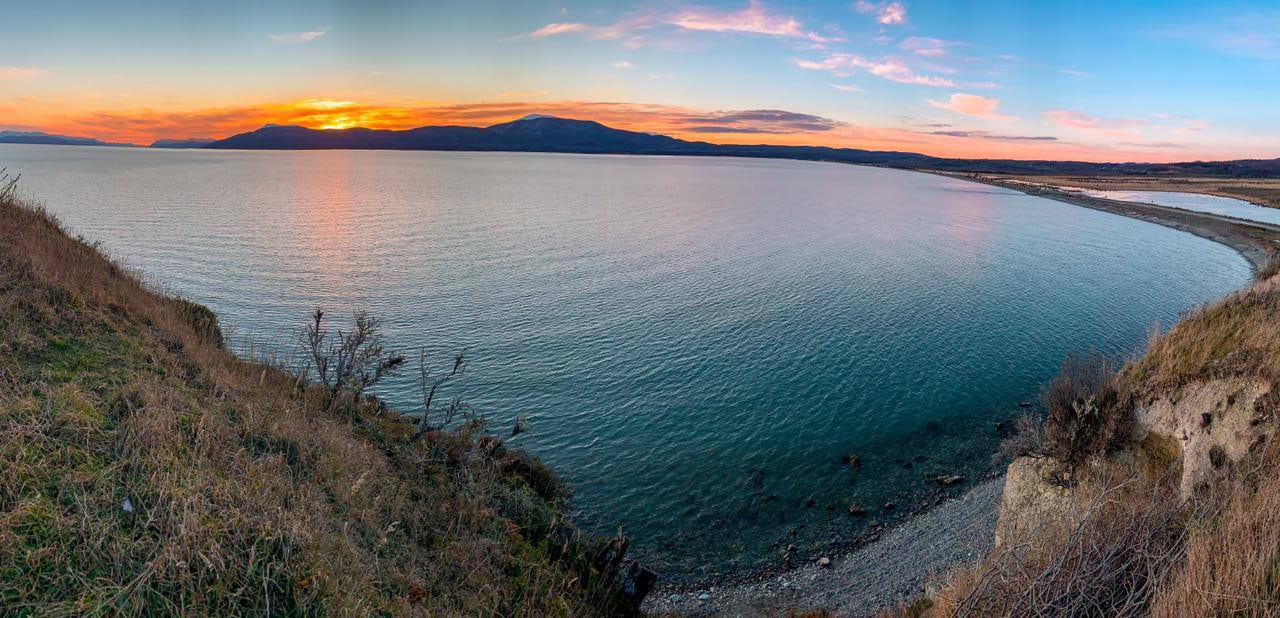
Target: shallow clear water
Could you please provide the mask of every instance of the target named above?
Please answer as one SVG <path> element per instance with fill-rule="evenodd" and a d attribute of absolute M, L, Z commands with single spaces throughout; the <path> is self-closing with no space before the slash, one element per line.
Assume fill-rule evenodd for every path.
<path fill-rule="evenodd" d="M 1280 209 L 1259 206 L 1243 200 L 1195 193 L 1154 191 L 1122 190 L 1102 190 L 1080 189 L 1084 194 L 1109 199 L 1144 203 L 1227 216 L 1245 220 L 1276 224 L 1280 224 Z"/>
<path fill-rule="evenodd" d="M 528 414 L 530 431 L 514 440 L 538 453 L 572 485 L 581 520 L 600 533 L 624 525 L 649 561 L 670 577 L 771 563 L 789 543 L 805 551 L 849 539 L 869 520 L 886 518 L 936 489 L 936 475 L 983 471 L 997 440 L 993 423 L 1011 417 L 1072 349 L 1134 354 L 1154 321 L 1169 325 L 1185 310 L 1245 284 L 1250 268 L 1234 251 L 1191 235 L 1093 210 L 933 175 L 834 164 L 746 159 L 406 152 L 222 152 L 0 146 L 0 164 L 23 172 L 26 186 L 71 226 L 166 286 L 217 311 L 242 348 L 289 350 L 310 309 L 321 305 L 340 317 L 362 307 L 385 319 L 389 338 L 405 351 L 426 347 L 442 356 L 465 346 L 473 362 L 461 392 L 505 434 L 518 413 Z M 417 394 L 409 373 L 380 389 L 393 404 L 411 408 Z M 862 520 L 845 514 L 854 501 L 872 512 Z M 861 470 L 840 465 L 844 453 L 860 455 Z"/>

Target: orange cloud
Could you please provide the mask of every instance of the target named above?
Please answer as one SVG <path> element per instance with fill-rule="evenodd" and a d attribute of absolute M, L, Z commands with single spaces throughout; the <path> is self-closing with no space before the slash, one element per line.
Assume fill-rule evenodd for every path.
<path fill-rule="evenodd" d="M 1122 143 L 1119 148 L 1062 141 L 1049 136 L 1023 136 L 964 130 L 917 131 L 907 128 L 860 125 L 786 110 L 707 110 L 671 105 L 619 102 L 513 100 L 447 104 L 360 101 L 334 98 L 316 98 L 297 101 L 222 108 L 162 111 L 150 109 L 112 111 L 39 118 L 30 115 L 43 107 L 38 101 L 22 105 L 18 115 L 8 115 L 7 120 L 54 133 L 95 137 L 103 140 L 145 144 L 160 138 L 224 137 L 258 128 L 265 124 L 287 124 L 318 128 L 364 127 L 378 129 L 405 129 L 428 125 L 486 126 L 537 113 L 597 121 L 617 128 L 670 135 L 691 140 L 746 144 L 810 145 L 919 152 L 944 157 L 1169 161 L 1189 158 L 1185 148 L 1160 148 L 1154 144 Z"/>
<path fill-rule="evenodd" d="M 1001 99 L 961 93 L 951 94 L 950 99 L 946 102 L 931 100 L 926 100 L 927 104 L 934 108 L 946 110 L 963 115 L 978 118 L 1005 121 L 1015 120 L 1015 117 L 999 114 L 997 110 Z"/>

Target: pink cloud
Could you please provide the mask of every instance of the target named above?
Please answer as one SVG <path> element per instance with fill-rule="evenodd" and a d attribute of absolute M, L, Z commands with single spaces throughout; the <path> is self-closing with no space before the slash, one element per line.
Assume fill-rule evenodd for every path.
<path fill-rule="evenodd" d="M 871 74 L 894 82 L 937 87 L 955 87 L 955 82 L 941 77 L 915 74 L 901 59 L 891 57 L 879 62 L 854 55 L 843 53 L 833 53 L 818 61 L 798 60 L 793 61 L 800 68 L 812 70 L 827 70 L 839 75 L 851 74 L 856 69 L 865 70 Z"/>
<path fill-rule="evenodd" d="M 1102 127 L 1102 120 L 1079 111 L 1058 109 L 1060 110 L 1048 110 L 1043 113 L 1044 118 L 1054 123 L 1067 128 L 1090 129 L 1097 129 Z"/>
<path fill-rule="evenodd" d="M 588 27 L 586 24 L 573 22 L 558 22 L 549 24 L 531 32 L 525 34 L 520 36 L 532 38 L 542 38 L 570 33 L 586 31 Z"/>
<path fill-rule="evenodd" d="M 47 72 L 43 69 L 32 67 L 20 67 L 0 66 L 0 80 L 21 80 L 32 79 L 43 75 Z"/>
<path fill-rule="evenodd" d="M 917 55 L 934 58 L 946 56 L 948 53 L 948 48 L 956 45 L 956 43 L 935 38 L 927 37 L 913 37 L 905 38 L 898 46 L 901 50 L 909 51 Z"/>
<path fill-rule="evenodd" d="M 643 47 L 648 41 L 642 31 L 652 28 L 654 21 L 651 15 L 642 14 L 624 19 L 609 25 L 594 25 L 578 22 L 555 22 L 533 31 L 512 37 L 507 40 L 515 40 L 532 38 L 536 39 L 571 34 L 580 34 L 591 40 L 622 40 L 623 46 L 632 49 Z"/>
<path fill-rule="evenodd" d="M 1211 125 L 1206 121 L 1192 118 L 1183 117 L 1179 119 L 1183 122 L 1182 130 L 1195 132 L 1207 130 Z"/>
<path fill-rule="evenodd" d="M 900 2 L 871 2 L 867 0 L 858 0 L 855 5 L 856 10 L 861 13 L 874 14 L 877 22 L 884 25 L 899 25 L 906 22 L 906 6 Z"/>
<path fill-rule="evenodd" d="M 932 107 L 945 110 L 963 115 L 978 118 L 1005 121 L 1015 120 L 1015 117 L 999 114 L 997 110 L 1001 102 L 999 98 L 960 93 L 951 95 L 948 101 L 944 102 L 932 100 L 925 101 Z"/>
<path fill-rule="evenodd" d="M 757 0 L 751 0 L 745 8 L 739 11 L 726 13 L 701 7 L 688 9 L 670 17 L 666 23 L 689 30 L 717 32 L 731 32 L 761 34 L 765 35 L 806 39 L 815 43 L 841 42 L 842 38 L 826 37 L 805 29 L 800 21 L 792 17 L 771 13 Z"/>
<path fill-rule="evenodd" d="M 1053 123 L 1066 128 L 1070 128 L 1090 130 L 1102 130 L 1113 136 L 1130 135 L 1135 128 L 1147 125 L 1148 121 L 1138 118 L 1106 119 L 1092 116 L 1080 111 L 1074 110 L 1057 109 L 1044 112 L 1043 117 Z"/>

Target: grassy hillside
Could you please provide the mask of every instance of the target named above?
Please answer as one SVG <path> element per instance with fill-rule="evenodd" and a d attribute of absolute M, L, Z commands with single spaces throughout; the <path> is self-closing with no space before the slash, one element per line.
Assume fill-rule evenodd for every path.
<path fill-rule="evenodd" d="M 155 293 L 84 241 L 68 237 L 51 216 L 0 198 L 0 607 L 4 613 L 51 615 L 185 614 L 578 615 L 630 613 L 630 607 L 617 591 L 614 564 L 596 559 L 605 542 L 583 537 L 561 515 L 562 488 L 541 464 L 486 434 L 477 422 L 410 441 L 413 426 L 369 399 L 341 410 L 325 411 L 317 388 L 280 369 L 239 361 L 224 348 L 214 315 L 199 305 Z"/>

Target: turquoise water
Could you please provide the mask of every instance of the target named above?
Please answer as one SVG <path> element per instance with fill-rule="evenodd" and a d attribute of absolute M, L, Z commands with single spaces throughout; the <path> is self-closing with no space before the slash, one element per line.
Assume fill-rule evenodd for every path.
<path fill-rule="evenodd" d="M 1137 352 L 1151 323 L 1173 324 L 1181 312 L 1245 284 L 1250 267 L 1226 247 L 1163 227 L 983 185 L 910 172 L 808 162 L 707 158 L 393 152 L 218 152 L 0 146 L 0 164 L 23 172 L 27 187 L 70 225 L 165 286 L 217 310 L 241 351 L 290 351 L 309 311 L 319 304 L 339 316 L 364 308 L 385 319 L 388 336 L 404 351 L 428 349 L 442 356 L 465 346 L 473 362 L 460 392 L 505 435 L 519 413 L 528 415 L 530 431 L 513 440 L 536 452 L 571 484 L 579 519 L 605 534 L 623 524 L 647 560 L 670 579 L 775 564 L 788 544 L 804 555 L 843 545 L 871 520 L 886 520 L 934 494 L 936 475 L 984 471 L 998 439 L 993 424 L 1014 415 L 1069 351 L 1093 348 L 1115 356 Z M 418 397 L 410 374 L 380 388 L 391 403 L 410 408 Z M 841 465 L 846 452 L 860 456 L 860 469 Z M 851 502 L 868 508 L 866 518 L 847 515 Z"/>

